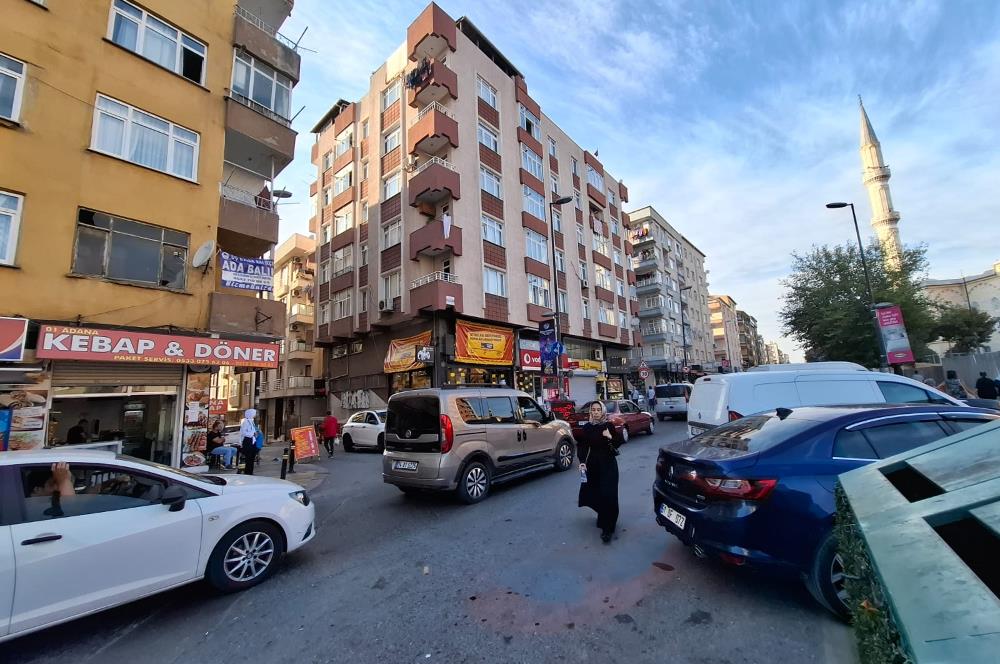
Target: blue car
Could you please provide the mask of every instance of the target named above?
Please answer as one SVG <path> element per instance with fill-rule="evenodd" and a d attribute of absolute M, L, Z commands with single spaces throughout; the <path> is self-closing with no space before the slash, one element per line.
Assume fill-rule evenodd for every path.
<path fill-rule="evenodd" d="M 847 616 L 843 572 L 832 531 L 835 508 L 834 491 L 838 475 L 876 460 L 892 456 L 1000 417 L 996 411 L 947 405 L 882 405 L 781 408 L 738 419 L 689 439 L 660 448 L 653 488 L 654 511 L 657 522 L 703 557 L 713 557 L 733 565 L 744 565 L 782 574 L 803 576 L 814 598 L 836 614 Z"/>

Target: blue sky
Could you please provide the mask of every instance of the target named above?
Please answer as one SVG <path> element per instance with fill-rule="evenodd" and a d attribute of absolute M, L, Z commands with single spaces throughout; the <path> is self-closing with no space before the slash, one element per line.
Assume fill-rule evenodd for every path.
<path fill-rule="evenodd" d="M 981 273 L 1000 258 L 995 228 L 1000 220 L 997 192 L 1000 178 L 1000 3 L 988 1 L 733 2 L 723 0 L 474 2 L 444 0 L 438 4 L 455 18 L 466 14 L 523 73 L 543 111 L 586 148 L 599 150 L 603 164 L 630 187 L 630 210 L 650 203 L 706 254 L 712 293 L 727 293 L 758 320 L 765 339 L 779 339 L 780 279 L 788 272 L 790 253 L 816 244 L 852 241 L 850 212 L 825 210 L 823 203 L 833 200 L 855 201 L 865 235 L 871 211 L 860 179 L 858 94 L 862 95 L 892 174 L 891 186 L 903 242 L 928 244 L 932 278 Z M 406 28 L 427 3 L 403 1 L 298 0 L 282 31 L 294 39 L 308 26 L 302 45 L 317 52 L 303 52 L 301 81 L 294 91 L 293 108 L 305 107 L 294 123 L 299 133 L 296 160 L 278 180 L 295 194 L 282 214 L 282 233 L 307 232 L 309 182 L 316 178 L 309 157 L 312 124 L 339 98 L 356 99 L 367 89 L 369 76 L 405 38 Z"/>

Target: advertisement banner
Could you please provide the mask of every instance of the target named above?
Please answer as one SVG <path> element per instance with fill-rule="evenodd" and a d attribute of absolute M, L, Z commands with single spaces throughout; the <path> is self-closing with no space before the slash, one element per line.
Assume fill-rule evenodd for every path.
<path fill-rule="evenodd" d="M 278 344 L 153 333 L 140 331 L 114 330 L 58 325 L 42 325 L 39 333 L 36 356 L 40 359 L 101 361 L 112 362 L 140 362 L 269 368 L 278 368 Z"/>
<path fill-rule="evenodd" d="M 456 340 L 455 361 L 462 363 L 490 365 L 512 365 L 514 352 L 514 335 L 513 330 L 494 326 L 459 320 L 456 323 Z"/>
<path fill-rule="evenodd" d="M 887 359 L 889 364 L 904 364 L 914 362 L 914 356 L 910 347 L 901 311 L 897 305 L 889 307 L 881 307 L 876 309 L 877 318 Z"/>
<path fill-rule="evenodd" d="M 209 425 L 210 412 L 212 374 L 208 372 L 202 373 L 188 372 L 185 393 L 181 458 L 181 467 L 188 467 L 199 466 L 206 464 L 207 433 Z"/>
<path fill-rule="evenodd" d="M 269 259 L 240 257 L 220 250 L 221 274 L 221 283 L 222 287 L 244 290 L 271 292 L 273 288 L 273 261 Z"/>
<path fill-rule="evenodd" d="M 24 350 L 27 334 L 28 320 L 23 318 L 0 317 L 0 361 L 11 362 L 21 362 L 24 358 Z"/>
<path fill-rule="evenodd" d="M 9 426 L 2 451 L 40 449 L 45 446 L 49 438 L 47 434 L 48 428 L 49 401 L 51 384 L 51 373 L 44 371 L 31 372 L 13 372 L 16 376 L 6 379 L 12 382 L 0 383 L 0 410 L 4 410 L 4 417 L 9 419 Z"/>
<path fill-rule="evenodd" d="M 384 373 L 397 373 L 421 368 L 425 365 L 416 358 L 418 349 L 431 344 L 431 332 L 427 331 L 410 337 L 390 341 L 384 361 Z"/>
<path fill-rule="evenodd" d="M 556 363 L 559 352 L 555 329 L 555 324 L 552 319 L 542 321 L 539 325 L 539 338 L 542 374 L 547 376 L 556 375 L 557 371 L 557 365 Z"/>
<path fill-rule="evenodd" d="M 290 434 L 294 444 L 296 461 L 305 461 L 310 459 L 319 457 L 319 446 L 315 428 L 311 426 L 304 426 L 290 429 Z"/>

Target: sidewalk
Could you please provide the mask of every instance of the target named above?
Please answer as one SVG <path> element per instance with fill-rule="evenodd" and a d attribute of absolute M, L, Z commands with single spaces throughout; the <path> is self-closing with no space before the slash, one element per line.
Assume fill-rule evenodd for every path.
<path fill-rule="evenodd" d="M 330 472 L 318 463 L 306 463 L 296 462 L 295 467 L 295 473 L 288 472 L 285 479 L 298 484 L 308 491 L 312 491 L 323 483 Z M 260 476 L 279 478 L 280 474 L 282 457 L 285 445 L 284 443 L 272 443 L 267 445 L 260 451 L 259 460 L 254 469 L 254 474 Z M 222 470 L 215 473 L 223 476 L 235 474 L 234 470 Z"/>

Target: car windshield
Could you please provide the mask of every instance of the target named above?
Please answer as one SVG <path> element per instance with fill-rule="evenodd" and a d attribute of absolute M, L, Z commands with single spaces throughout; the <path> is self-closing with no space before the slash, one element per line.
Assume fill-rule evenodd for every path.
<path fill-rule="evenodd" d="M 384 423 L 386 420 L 387 415 L 387 411 L 383 410 L 379 411 L 375 411 L 380 421 L 380 422 Z"/>
<path fill-rule="evenodd" d="M 183 479 L 205 484 L 220 485 L 225 485 L 226 481 L 219 477 L 211 475 L 204 475 L 196 474 L 147 460 L 126 455 L 116 455 L 116 459 L 135 463 L 154 468 L 164 473 L 178 476 Z"/>
<path fill-rule="evenodd" d="M 691 442 L 706 447 L 723 448 L 753 453 L 767 450 L 816 425 L 815 421 L 791 419 L 787 418 L 783 420 L 773 415 L 755 415 L 739 419 L 707 431 L 693 438 Z"/>
<path fill-rule="evenodd" d="M 685 388 L 681 385 L 660 385 L 655 387 L 655 396 L 658 398 L 666 398 L 681 397 L 685 396 Z"/>

